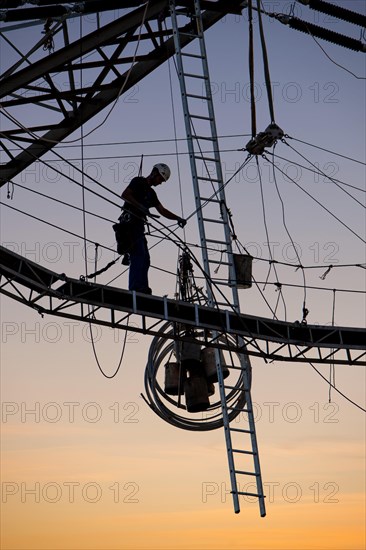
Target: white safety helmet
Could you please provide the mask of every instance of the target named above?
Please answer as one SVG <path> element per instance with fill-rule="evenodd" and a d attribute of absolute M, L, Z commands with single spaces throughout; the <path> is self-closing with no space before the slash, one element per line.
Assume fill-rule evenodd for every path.
<path fill-rule="evenodd" d="M 166 181 L 168 180 L 171 174 L 171 170 L 170 169 L 166 164 L 162 163 L 159 163 L 154 165 L 153 169 L 156 169 L 159 173 L 164 179 Z"/>

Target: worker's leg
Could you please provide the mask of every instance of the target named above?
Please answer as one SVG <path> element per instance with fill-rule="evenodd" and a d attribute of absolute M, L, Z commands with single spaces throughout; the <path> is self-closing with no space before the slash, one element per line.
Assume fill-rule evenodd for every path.
<path fill-rule="evenodd" d="M 142 292 L 151 292 L 148 283 L 148 271 L 150 264 L 150 257 L 145 236 L 142 232 L 136 239 L 133 247 L 130 253 L 129 287 L 130 290 L 134 290 Z"/>

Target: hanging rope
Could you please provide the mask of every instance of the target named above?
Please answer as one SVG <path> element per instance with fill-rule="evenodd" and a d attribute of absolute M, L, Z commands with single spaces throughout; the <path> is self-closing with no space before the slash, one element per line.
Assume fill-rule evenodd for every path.
<path fill-rule="evenodd" d="M 14 190 L 15 190 L 13 182 L 11 181 L 9 182 L 8 180 L 7 185 L 7 199 L 8 199 L 12 200 L 14 195 Z M 11 185 L 11 189 L 10 187 Z"/>
<path fill-rule="evenodd" d="M 330 363 L 329 380 L 329 390 L 328 399 L 330 403 L 331 401 L 331 392 L 333 386 L 336 390 L 335 386 L 336 382 L 335 381 L 335 365 L 333 362 L 331 365 Z M 335 320 L 335 307 L 336 293 L 336 289 L 333 289 L 333 294 L 332 315 L 332 327 L 334 326 Z M 333 349 L 332 352 L 334 351 Z"/>
<path fill-rule="evenodd" d="M 322 280 L 325 280 L 326 277 L 329 273 L 333 267 L 333 265 L 330 265 L 328 269 L 327 269 L 323 275 L 322 275 L 318 277 Z"/>
<path fill-rule="evenodd" d="M 81 276 L 80 278 L 81 280 L 87 278 L 92 279 L 90 278 L 94 278 L 102 273 L 106 271 L 111 267 L 116 264 L 116 263 L 120 258 L 120 256 L 114 260 L 108 263 L 105 267 L 100 269 L 89 275 Z"/>
<path fill-rule="evenodd" d="M 256 155 L 256 161 L 259 179 L 262 207 L 264 227 L 268 245 L 269 253 L 271 260 L 269 263 L 269 269 L 266 281 L 268 279 L 273 265 L 274 274 L 275 272 L 276 282 L 279 283 L 278 275 L 275 263 L 273 258 L 272 251 L 270 245 L 269 233 L 266 215 L 263 186 L 262 178 L 258 160 L 258 158 Z M 286 321 L 287 315 L 286 310 L 287 312 L 286 303 L 281 289 L 280 292 L 283 303 L 285 319 Z"/>
<path fill-rule="evenodd" d="M 87 239 L 86 218 L 85 186 L 84 154 L 84 127 L 82 123 L 80 128 L 81 132 L 80 144 L 81 146 L 81 178 L 82 186 L 82 211 L 83 225 L 85 274 L 84 278 L 95 278 L 100 273 L 106 270 L 118 260 L 118 258 L 109 264 L 104 268 L 98 271 L 97 267 L 99 243 L 95 243 L 94 272 L 92 275 L 88 275 Z M 93 353 L 95 360 L 100 371 L 105 378 L 111 379 L 115 377 L 119 371 L 124 355 L 125 347 L 127 339 L 127 331 L 126 329 L 121 355 L 117 367 L 112 375 L 107 375 L 103 369 L 98 358 L 91 322 L 89 322 L 89 330 Z M 95 320 L 96 318 L 94 313 L 91 309 L 91 305 L 88 303 L 88 313 L 91 318 Z M 82 86 L 83 77 L 82 66 L 82 53 L 80 52 L 81 67 L 80 70 L 80 81 Z M 80 17 L 80 37 L 82 37 L 82 17 Z M 127 318 L 127 325 L 128 327 L 129 316 Z"/>
<path fill-rule="evenodd" d="M 138 176 L 141 177 L 142 175 L 143 160 L 143 156 L 144 156 L 142 153 L 141 157 L 139 169 Z"/>
<path fill-rule="evenodd" d="M 185 218 L 184 213 L 182 186 L 180 167 L 179 156 L 178 144 L 177 131 L 175 111 L 174 97 L 172 79 L 172 74 L 170 60 L 169 58 L 168 63 L 168 70 L 169 84 L 171 104 L 174 135 L 175 151 L 176 160 L 177 166 L 177 170 L 179 190 L 180 202 L 181 214 L 182 218 Z M 186 231 L 183 227 L 184 242 L 186 239 Z M 167 29 L 166 25 L 164 20 L 165 29 Z"/>
<path fill-rule="evenodd" d="M 88 268 L 87 247 L 87 243 L 86 236 L 87 238 L 86 223 L 86 210 L 85 187 L 85 182 L 84 159 L 84 126 L 85 125 L 81 124 L 80 131 L 81 161 L 81 178 L 82 200 L 82 212 L 83 232 L 84 256 L 85 276 L 88 277 Z M 80 33 L 80 82 L 81 88 L 83 85 L 83 69 L 82 71 L 83 62 L 82 64 L 83 59 L 81 41 L 83 31 L 82 24 L 82 17 L 79 18 L 80 23 L 79 27 Z M 91 332 L 91 327 L 89 324 L 90 328 L 90 334 Z"/>
<path fill-rule="evenodd" d="M 265 77 L 265 81 L 267 92 L 271 123 L 275 123 L 274 107 L 272 94 L 270 73 L 269 70 L 269 64 L 267 51 L 264 32 L 262 18 L 261 0 L 257 0 L 258 17 L 261 42 L 263 58 L 264 69 Z"/>
<path fill-rule="evenodd" d="M 248 5 L 249 31 L 249 66 L 250 88 L 251 114 L 251 118 L 252 138 L 256 136 L 257 132 L 256 127 L 256 113 L 254 79 L 254 45 L 253 22 L 253 17 L 252 0 L 249 0 Z"/>
<path fill-rule="evenodd" d="M 306 318 L 309 312 L 309 311 L 306 307 L 307 289 L 305 273 L 303 268 L 299 254 L 294 241 L 291 235 L 286 222 L 285 205 L 281 194 L 279 188 L 276 176 L 275 163 L 272 163 L 272 170 L 273 178 L 277 194 L 281 204 L 282 215 L 282 219 L 283 225 L 288 236 L 290 240 L 292 247 L 294 251 L 299 265 L 298 269 L 300 268 L 302 273 L 303 281 L 303 291 L 304 289 L 303 298 L 303 318 L 302 323 L 306 323 Z M 276 144 L 274 144 L 274 149 L 273 156 L 275 160 L 275 152 Z"/>

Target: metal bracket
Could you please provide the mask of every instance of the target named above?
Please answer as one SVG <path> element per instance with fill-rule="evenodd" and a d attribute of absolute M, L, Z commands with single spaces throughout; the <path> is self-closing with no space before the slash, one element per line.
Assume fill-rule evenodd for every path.
<path fill-rule="evenodd" d="M 265 131 L 258 134 L 248 142 L 245 149 L 252 155 L 260 155 L 264 153 L 264 149 L 271 147 L 275 144 L 277 140 L 284 138 L 284 133 L 282 129 L 277 125 L 275 123 L 271 123 L 266 129 Z"/>

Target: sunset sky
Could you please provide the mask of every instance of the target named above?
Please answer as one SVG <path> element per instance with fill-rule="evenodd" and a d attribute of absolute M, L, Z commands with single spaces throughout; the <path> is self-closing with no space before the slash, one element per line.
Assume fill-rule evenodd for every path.
<path fill-rule="evenodd" d="M 114 379 L 104 377 L 94 357 L 88 324 L 40 314 L 1 294 L 1 489 L 1 548 L 7 550 L 361 550 L 365 548 L 365 414 L 358 406 L 365 407 L 365 367 L 335 366 L 335 385 L 343 395 L 332 390 L 311 365 L 252 359 L 253 379 L 252 389 L 267 516 L 261 519 L 256 500 L 241 497 L 241 514 L 234 514 L 223 430 L 198 432 L 179 430 L 157 417 L 144 401 L 144 372 L 152 337 L 129 331 L 121 367 Z M 318 324 L 346 326 L 365 327 L 365 269 L 356 266 L 365 262 L 365 191 L 365 120 L 365 55 L 312 38 L 265 17 L 265 29 L 277 123 L 291 139 L 287 140 L 304 158 L 281 142 L 276 147 L 277 179 L 285 206 L 286 224 L 306 271 L 308 323 Z M 119 194 L 136 174 L 143 154 L 143 173 L 147 175 L 155 162 L 166 162 L 172 169 L 172 178 L 156 190 L 165 207 L 188 218 L 185 238 L 200 261 L 199 240 L 194 201 L 178 83 L 174 68 L 166 63 L 119 99 L 109 117 L 103 112 L 85 126 L 84 161 L 85 172 Z M 266 225 L 274 259 L 291 265 L 277 267 L 287 307 L 279 300 L 278 319 L 301 320 L 304 296 L 302 275 L 284 225 L 270 162 L 259 157 L 264 190 L 265 218 L 255 159 L 238 173 L 225 190 L 238 238 L 254 256 L 253 275 L 272 308 L 278 300 L 273 269 L 269 271 Z M 247 11 L 241 17 L 229 15 L 205 34 L 225 182 L 247 157 L 243 150 L 251 132 L 250 119 Z M 55 272 L 77 278 L 85 272 L 83 241 L 12 210 L 8 205 L 83 235 L 82 213 L 38 197 L 15 185 L 13 200 L 8 200 L 6 186 L 1 187 L 1 244 Z M 81 189 L 52 170 L 52 165 L 70 175 L 70 165 L 50 154 L 18 175 L 13 182 L 82 207 Z M 155 295 L 174 297 L 178 251 L 175 243 L 160 240 L 158 231 L 149 237 L 152 265 L 148 279 Z M 101 369 L 111 376 L 119 363 L 125 332 L 104 327 L 92 328 Z M 255 69 L 258 132 L 264 130 L 270 122 L 256 18 Z M 295 4 L 296 16 L 359 40 L 359 28 Z M 255 285 L 251 289 L 239 291 L 242 312 L 269 318 L 273 316 Z M 115 248 L 112 224 L 90 216 L 85 220 L 89 240 Z M 6 36 L 25 52 L 40 38 L 42 25 L 8 32 Z M 80 168 L 82 152 L 79 133 L 57 147 L 58 154 Z M 86 209 L 117 221 L 121 202 L 113 206 L 88 194 Z M 127 289 L 127 270 L 119 262 L 96 281 Z M 330 0 L 336 4 L 366 15 L 366 3 L 362 0 Z M 0 68 L 3 73 L 17 56 L 1 42 Z M 289 13 L 291 1 L 262 2 L 267 11 Z M 321 175 L 304 169 L 308 161 L 342 183 L 339 187 Z M 97 264 L 100 269 L 117 255 L 101 247 Z M 88 273 L 95 270 L 94 246 L 88 248 Z M 83 18 L 84 34 L 95 29 L 95 18 Z M 24 119 L 35 121 L 40 115 L 27 105 Z M 331 367 L 317 366 L 328 381 Z M 178 140 L 176 151 L 171 92 Z M 102 13 L 100 21 L 109 21 L 113 12 Z M 244 428 L 247 422 L 239 416 L 234 422 Z M 198 269 L 194 270 L 200 285 L 204 284 Z M 318 200 L 316 204 L 295 182 Z M 0 124 L 8 127 L 0 112 Z M 75 37 L 80 27 L 75 21 Z"/>

